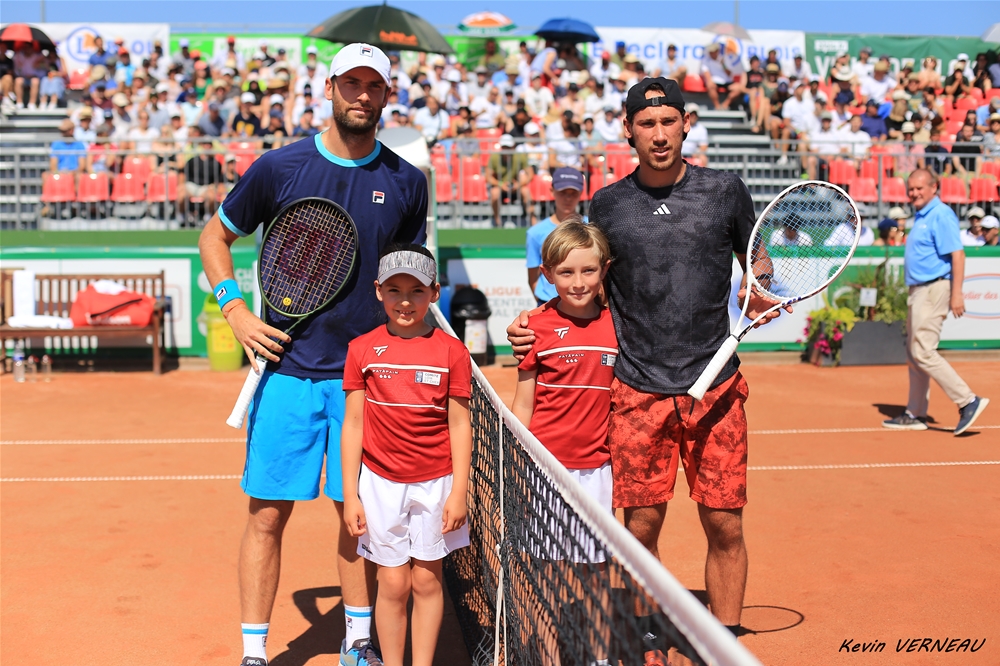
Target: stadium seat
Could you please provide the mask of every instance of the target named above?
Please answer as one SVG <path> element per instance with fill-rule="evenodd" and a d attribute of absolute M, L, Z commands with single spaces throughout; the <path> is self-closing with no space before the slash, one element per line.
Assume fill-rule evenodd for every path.
<path fill-rule="evenodd" d="M 148 186 L 147 201 L 151 203 L 158 203 L 168 201 L 176 201 L 178 197 L 178 174 L 170 170 L 165 177 L 161 174 L 152 174 L 148 180 Z"/>
<path fill-rule="evenodd" d="M 944 113 L 946 121 L 958 121 L 964 124 L 964 122 L 968 109 L 960 108 L 953 108 L 948 109 L 946 108 Z"/>
<path fill-rule="evenodd" d="M 435 172 L 436 192 L 436 198 L 438 203 L 450 203 L 453 199 L 453 181 L 450 174 L 445 170 L 439 170 Z"/>
<path fill-rule="evenodd" d="M 256 151 L 256 147 L 251 142 L 245 141 L 234 141 L 229 144 L 228 151 L 234 154 L 254 154 Z"/>
<path fill-rule="evenodd" d="M 965 183 L 961 178 L 952 176 L 940 178 L 940 198 L 943 203 L 952 204 L 966 204 L 970 202 Z"/>
<path fill-rule="evenodd" d="M 79 68 L 71 71 L 69 79 L 68 88 L 72 90 L 83 90 L 87 88 L 89 84 L 89 68 Z"/>
<path fill-rule="evenodd" d="M 881 157 L 873 157 L 861 162 L 860 173 L 861 178 L 870 178 L 877 182 L 879 178 L 879 162 L 881 158 L 883 170 L 886 174 L 892 171 L 892 157 L 883 154 Z"/>
<path fill-rule="evenodd" d="M 981 175 L 986 176 L 992 176 L 1000 180 L 1000 162 L 983 162 L 981 166 Z"/>
<path fill-rule="evenodd" d="M 138 176 L 130 173 L 123 173 L 115 176 L 113 182 L 111 200 L 117 203 L 133 203 L 145 200 L 144 184 Z"/>
<path fill-rule="evenodd" d="M 491 155 L 495 153 L 499 153 L 502 149 L 498 142 L 490 140 L 488 141 L 480 141 L 480 159 L 481 167 L 484 172 L 489 162 Z"/>
<path fill-rule="evenodd" d="M 687 74 L 684 81 L 683 89 L 687 92 L 698 93 L 702 93 L 706 92 L 706 88 L 703 79 L 699 76 L 695 74 Z"/>
<path fill-rule="evenodd" d="M 251 154 L 237 154 L 235 164 L 236 171 L 238 175 L 243 176 L 249 168 L 256 160 L 258 156 Z"/>
<path fill-rule="evenodd" d="M 976 178 L 971 181 L 970 186 L 970 201 L 978 203 L 990 203 L 997 202 L 1000 198 L 998 197 L 997 182 L 994 178 L 987 177 L 985 178 Z"/>
<path fill-rule="evenodd" d="M 883 179 L 882 188 L 882 201 L 887 203 L 902 204 L 909 203 L 909 198 L 907 194 L 906 185 L 901 177 L 887 177 Z"/>
<path fill-rule="evenodd" d="M 976 110 L 979 105 L 978 101 L 972 97 L 962 97 L 954 101 L 954 105 L 956 109 L 960 109 L 964 111 L 972 110 Z"/>
<path fill-rule="evenodd" d="M 86 174 L 81 177 L 79 185 L 77 200 L 82 203 L 94 203 L 103 202 L 108 199 L 109 185 L 108 173 L 103 172 L 93 174 Z"/>
<path fill-rule="evenodd" d="M 538 202 L 549 202 L 554 200 L 551 188 L 552 179 L 550 175 L 546 174 L 536 174 L 529 185 L 529 190 L 532 200 Z"/>
<path fill-rule="evenodd" d="M 841 159 L 833 159 L 830 163 L 830 168 L 829 179 L 831 183 L 842 186 L 848 185 L 857 178 L 857 173 L 852 163 Z"/>
<path fill-rule="evenodd" d="M 136 156 L 129 156 L 124 159 L 123 168 L 123 173 L 132 175 L 139 180 L 139 182 L 145 184 L 152 169 L 148 158 Z"/>
<path fill-rule="evenodd" d="M 481 128 L 476 130 L 476 134 L 477 138 L 484 139 L 499 139 L 503 132 L 500 128 Z"/>
<path fill-rule="evenodd" d="M 987 100 L 991 99 L 995 97 L 1000 97 L 1000 88 L 993 88 L 985 94 Z"/>
<path fill-rule="evenodd" d="M 875 203 L 879 200 L 875 180 L 869 177 L 859 177 L 850 184 L 850 195 L 856 201 L 866 203 Z"/>
<path fill-rule="evenodd" d="M 964 123 L 964 119 L 957 119 L 955 120 L 948 120 L 945 125 L 947 133 L 957 135 Z"/>
<path fill-rule="evenodd" d="M 458 199 L 465 203 L 477 203 L 487 201 L 487 194 L 486 181 L 482 174 L 478 172 L 466 172 L 459 182 L 458 193 Z"/>
<path fill-rule="evenodd" d="M 976 100 L 978 106 L 982 106 L 984 99 L 984 94 L 982 90 L 977 87 L 973 87 L 970 93 L 971 97 Z"/>
<path fill-rule="evenodd" d="M 481 174 L 483 170 L 481 159 L 479 156 L 467 156 L 459 158 L 455 154 L 452 165 L 452 176 L 457 182 L 470 174 Z"/>
<path fill-rule="evenodd" d="M 76 200 L 76 191 L 73 173 L 52 173 L 46 172 L 42 174 L 42 193 L 39 200 L 44 203 L 59 203 L 72 202 Z"/>

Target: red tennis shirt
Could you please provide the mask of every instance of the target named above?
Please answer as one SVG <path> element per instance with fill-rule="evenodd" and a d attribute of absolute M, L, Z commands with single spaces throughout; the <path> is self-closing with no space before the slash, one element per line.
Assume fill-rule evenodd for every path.
<path fill-rule="evenodd" d="M 607 438 L 610 409 L 610 391 L 618 349 L 615 331 L 610 312 L 605 307 L 595 319 L 580 319 L 561 313 L 553 303 L 529 318 L 529 328 L 535 332 L 535 344 L 519 366 L 519 370 L 537 370 L 534 406 L 529 429 L 567 469 L 591 469 L 600 467 L 610 460 Z"/>
<path fill-rule="evenodd" d="M 446 476 L 453 471 L 448 423 L 448 397 L 471 397 L 471 364 L 469 352 L 461 342 L 436 328 L 426 336 L 408 339 L 393 336 L 383 325 L 353 340 L 348 347 L 343 380 L 343 390 L 364 390 L 366 399 L 363 427 L 363 463 L 379 476 L 400 483 L 416 483 Z"/>

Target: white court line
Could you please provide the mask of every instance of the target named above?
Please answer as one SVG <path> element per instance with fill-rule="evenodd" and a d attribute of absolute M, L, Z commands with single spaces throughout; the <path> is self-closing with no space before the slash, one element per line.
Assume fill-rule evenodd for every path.
<path fill-rule="evenodd" d="M 917 431 L 885 428 L 881 427 L 872 427 L 870 428 L 840 428 L 806 429 L 768 430 L 750 430 L 748 435 L 780 435 L 803 434 L 829 434 L 875 432 L 883 432 L 887 433 L 900 432 L 919 432 Z M 1000 425 L 984 425 L 982 426 L 974 426 L 969 432 L 985 429 L 1000 429 Z M 941 428 L 933 425 L 928 429 L 942 431 L 950 431 L 954 429 L 950 428 Z"/>
<path fill-rule="evenodd" d="M 104 439 L 82 440 L 6 440 L 0 441 L 0 445 L 6 446 L 17 445 L 135 445 L 221 443 L 245 442 L 247 438 L 215 438 L 165 439 Z"/>
<path fill-rule="evenodd" d="M 241 479 L 241 475 L 179 475 L 175 476 L 138 476 L 94 477 L 16 477 L 0 478 L 0 483 L 54 482 L 105 482 L 128 481 L 189 481 L 212 480 L 232 480 Z"/>
<path fill-rule="evenodd" d="M 990 461 L 957 461 L 923 462 L 876 463 L 806 465 L 760 466 L 748 466 L 748 471 L 786 471 L 811 470 L 858 469 L 924 467 L 957 466 L 1000 465 L 1000 459 Z"/>

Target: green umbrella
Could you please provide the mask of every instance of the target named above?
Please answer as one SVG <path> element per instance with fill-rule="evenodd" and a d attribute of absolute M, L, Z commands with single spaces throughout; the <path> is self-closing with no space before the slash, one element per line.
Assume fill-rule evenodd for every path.
<path fill-rule="evenodd" d="M 453 49 L 433 27 L 423 19 L 409 12 L 383 4 L 346 10 L 329 18 L 309 32 L 308 36 L 341 43 L 365 42 L 386 50 L 401 50 L 448 54 L 454 53 Z"/>

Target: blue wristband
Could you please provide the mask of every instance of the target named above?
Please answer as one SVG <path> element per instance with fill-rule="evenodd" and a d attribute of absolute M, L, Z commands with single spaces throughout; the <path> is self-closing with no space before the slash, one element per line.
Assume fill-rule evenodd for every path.
<path fill-rule="evenodd" d="M 243 296 L 236 281 L 232 279 L 228 279 L 223 281 L 216 286 L 214 290 L 214 294 L 218 302 L 220 308 L 224 307 L 229 302 L 236 299 L 243 299 Z"/>

